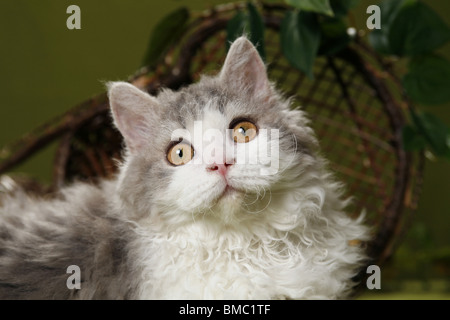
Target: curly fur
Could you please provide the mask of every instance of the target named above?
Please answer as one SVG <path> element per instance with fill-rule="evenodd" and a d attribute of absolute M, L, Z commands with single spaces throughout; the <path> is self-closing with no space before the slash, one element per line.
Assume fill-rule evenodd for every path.
<path fill-rule="evenodd" d="M 325 299 L 345 298 L 355 284 L 352 280 L 366 259 L 363 247 L 349 244 L 353 240 L 367 241 L 370 233 L 361 218 L 353 219 L 344 212 L 348 201 L 342 199 L 343 188 L 328 171 L 326 161 L 320 156 L 318 144 L 303 112 L 291 109 L 291 102 L 281 97 L 267 79 L 265 67 L 255 49 L 247 39 L 241 38 L 233 42 L 221 73 L 214 77 L 205 77 L 198 83 L 175 92 L 165 89 L 155 98 L 126 83 L 112 83 L 108 88 L 114 122 L 124 137 L 127 148 L 125 160 L 116 179 L 95 185 L 80 183 L 63 189 L 56 199 L 34 199 L 20 191 L 0 197 L 0 298 L 19 299 Z M 250 118 L 262 128 L 279 130 L 279 171 L 271 175 L 258 174 L 266 164 L 229 166 L 227 181 L 201 163 L 175 167 L 168 164 L 165 155 L 175 129 L 183 128 L 182 139 L 189 140 L 189 134 L 194 134 L 196 121 L 202 121 L 204 133 L 213 128 L 225 131 L 233 120 L 240 117 Z M 235 153 L 249 152 L 250 157 L 265 157 L 276 146 L 272 137 L 261 147 L 257 138 L 244 146 L 236 146 Z M 79 265 L 81 272 L 81 290 L 71 290 L 66 287 L 68 265 Z M 195 149 L 201 151 L 202 146 L 193 143 Z M 225 152 L 225 158 L 234 156 Z"/>

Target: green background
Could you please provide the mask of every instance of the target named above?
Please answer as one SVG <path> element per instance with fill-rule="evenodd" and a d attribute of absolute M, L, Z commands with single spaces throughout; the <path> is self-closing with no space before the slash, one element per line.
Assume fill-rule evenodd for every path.
<path fill-rule="evenodd" d="M 228 1 L 194 1 L 98 0 L 40 0 L 0 0 L 0 146 L 11 142 L 32 129 L 94 95 L 104 91 L 103 81 L 124 80 L 138 69 L 144 55 L 151 30 L 160 19 L 173 10 L 181 6 L 200 11 Z M 436 272 L 428 256 L 437 250 L 446 260 L 450 245 L 449 227 L 450 223 L 450 163 L 442 160 L 427 160 L 423 191 L 411 230 L 395 256 L 382 274 L 382 291 L 364 293 L 364 298 L 448 298 L 450 289 L 448 270 Z M 54 146 L 51 146 L 30 161 L 15 169 L 45 181 L 50 180 Z M 379 1 L 361 0 L 353 15 L 350 23 L 359 29 L 366 30 L 366 7 Z M 81 9 L 81 30 L 70 30 L 66 29 L 67 7 L 76 3 Z M 425 0 L 450 26 L 450 1 L 442 0 Z M 450 126 L 450 104 L 428 108 Z M 450 60 L 450 44 L 439 51 Z M 450 268 L 447 260 L 446 269 Z"/>

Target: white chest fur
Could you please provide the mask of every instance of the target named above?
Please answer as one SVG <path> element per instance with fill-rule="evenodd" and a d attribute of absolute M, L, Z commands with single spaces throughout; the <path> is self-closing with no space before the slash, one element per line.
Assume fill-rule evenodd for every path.
<path fill-rule="evenodd" d="M 264 251 L 259 245 L 244 237 L 238 238 L 237 234 L 215 234 L 209 230 L 205 232 L 203 223 L 186 228 L 176 234 L 163 237 L 148 237 L 139 250 L 141 258 L 141 270 L 144 281 L 140 282 L 139 298 L 148 299 L 232 299 L 269 298 L 269 288 L 273 286 L 273 280 L 264 260 Z"/>
<path fill-rule="evenodd" d="M 346 286 L 345 282 L 350 278 L 348 266 L 346 263 L 347 272 L 343 271 L 336 256 L 325 249 L 304 245 L 294 240 L 295 236 L 285 233 L 284 238 L 258 239 L 238 234 L 234 232 L 216 234 L 210 230 L 198 230 L 206 226 L 198 224 L 168 237 L 147 237 L 146 242 L 141 240 L 136 252 L 139 257 L 136 287 L 139 287 L 137 298 L 144 299 L 265 299 L 288 298 L 296 299 L 303 298 L 335 298 Z"/>

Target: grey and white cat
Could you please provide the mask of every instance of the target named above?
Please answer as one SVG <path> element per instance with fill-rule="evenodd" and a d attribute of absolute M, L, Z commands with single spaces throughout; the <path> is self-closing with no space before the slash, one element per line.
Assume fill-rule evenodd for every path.
<path fill-rule="evenodd" d="M 0 299 L 328 299 L 345 298 L 354 284 L 352 280 L 366 257 L 363 249 L 352 240 L 367 241 L 369 232 L 360 219 L 352 219 L 344 212 L 347 202 L 342 199 L 341 185 L 334 181 L 319 153 L 318 143 L 302 111 L 292 109 L 289 101 L 278 94 L 268 79 L 265 66 L 254 47 L 244 36 L 232 44 L 221 72 L 215 77 L 204 77 L 198 82 L 176 92 L 166 89 L 154 97 L 127 83 L 117 82 L 109 84 L 109 95 L 114 123 L 124 137 L 126 148 L 126 155 L 117 178 L 94 185 L 80 183 L 63 189 L 55 199 L 35 199 L 20 191 L 0 199 Z M 79 266 L 81 277 L 80 289 L 69 289 L 67 267 Z"/>

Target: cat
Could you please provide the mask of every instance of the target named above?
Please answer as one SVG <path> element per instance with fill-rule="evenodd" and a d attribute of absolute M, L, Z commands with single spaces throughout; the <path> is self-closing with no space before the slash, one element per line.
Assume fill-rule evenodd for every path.
<path fill-rule="evenodd" d="M 220 72 L 214 76 L 203 76 L 200 81 L 175 91 L 164 89 L 154 97 L 126 82 L 114 82 L 107 84 L 112 120 L 124 139 L 124 156 L 117 177 L 94 184 L 79 182 L 63 188 L 54 199 L 36 199 L 19 190 L 0 199 L 0 299 L 341 299 L 349 297 L 355 283 L 352 279 L 367 259 L 364 247 L 353 242 L 367 242 L 371 235 L 362 215 L 355 219 L 344 213 L 349 201 L 343 198 L 343 185 L 334 179 L 321 155 L 318 142 L 303 111 L 291 107 L 292 101 L 283 97 L 269 80 L 265 65 L 252 43 L 244 35 L 232 43 Z M 72 282 L 72 270 L 78 270 L 80 283 Z"/>

